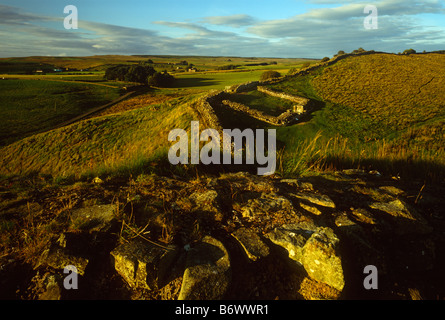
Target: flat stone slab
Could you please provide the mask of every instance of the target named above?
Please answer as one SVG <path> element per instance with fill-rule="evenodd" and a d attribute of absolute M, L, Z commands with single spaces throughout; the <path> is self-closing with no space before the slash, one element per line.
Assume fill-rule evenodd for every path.
<path fill-rule="evenodd" d="M 178 300 L 218 300 L 223 298 L 231 282 L 231 269 L 229 256 L 227 251 L 223 244 L 219 241 L 210 236 L 205 236 L 202 241 L 188 251 L 186 261 L 186 269 L 183 276 L 183 280 Z"/>
<path fill-rule="evenodd" d="M 298 192 L 300 193 L 292 193 L 291 195 L 300 199 L 305 200 L 313 204 L 321 206 L 330 208 L 334 208 L 336 207 L 334 202 L 326 195 L 314 193 L 304 193 Z"/>
<path fill-rule="evenodd" d="M 246 228 L 241 228 L 232 233 L 232 235 L 238 242 L 243 249 L 249 259 L 253 261 L 256 261 L 261 258 L 265 257 L 269 255 L 269 248 L 261 239 L 258 234 Z"/>
<path fill-rule="evenodd" d="M 400 199 L 396 199 L 396 200 L 388 202 L 375 202 L 370 204 L 369 207 L 372 209 L 378 210 L 386 213 L 393 217 L 393 219 L 395 226 L 395 233 L 400 235 L 403 234 L 413 233 L 426 234 L 432 232 L 433 228 L 429 225 L 425 218 L 424 218 L 413 208 Z"/>
<path fill-rule="evenodd" d="M 303 202 L 300 202 L 300 207 L 309 212 L 316 215 L 320 215 L 323 213 L 316 207 Z"/>
<path fill-rule="evenodd" d="M 163 282 L 167 275 L 178 251 L 173 248 L 169 251 L 148 242 L 137 241 L 121 244 L 111 252 L 115 269 L 130 286 L 136 288 L 141 288 L 153 290 L 157 289 L 162 286 Z"/>

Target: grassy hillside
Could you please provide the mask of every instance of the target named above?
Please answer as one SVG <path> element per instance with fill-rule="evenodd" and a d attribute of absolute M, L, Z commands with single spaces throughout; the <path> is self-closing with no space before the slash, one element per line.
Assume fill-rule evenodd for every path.
<path fill-rule="evenodd" d="M 445 85 L 445 79 L 443 75 L 445 68 L 445 55 L 439 54 L 417 55 L 402 55 L 378 54 L 345 59 L 330 67 L 325 69 L 321 75 L 316 77 L 313 82 L 314 87 L 324 100 L 346 105 L 366 114 L 377 121 L 390 127 L 394 130 L 404 129 L 416 123 L 425 121 L 441 115 L 445 115 L 445 93 L 443 89 Z"/>
<path fill-rule="evenodd" d="M 169 131 L 175 128 L 189 128 L 193 115 L 190 106 L 190 97 L 184 99 L 180 98 L 163 104 L 154 105 L 113 115 L 99 117 L 79 122 L 69 126 L 36 135 L 26 138 L 0 149 L 0 175 L 27 175 L 33 173 L 49 174 L 55 177 L 73 177 L 77 178 L 87 175 L 134 173 L 149 164 L 156 167 L 156 161 L 161 158 L 165 159 L 167 150 L 170 145 L 167 138 Z"/>
<path fill-rule="evenodd" d="M 0 131 L 0 146 L 13 142 L 29 135 L 50 129 L 67 120 L 84 113 L 93 108 L 107 103 L 119 97 L 119 92 L 118 88 L 92 85 L 83 83 L 44 81 L 34 80 L 8 79 L 10 80 L 0 80 L 0 90 L 1 94 L 0 105 L 0 116 L 2 120 L 2 125 Z"/>
<path fill-rule="evenodd" d="M 282 81 L 270 86 L 275 90 L 308 97 L 313 100 L 314 110 L 300 124 L 277 128 L 279 156 L 278 173 L 291 176 L 313 170 L 356 168 L 373 170 L 407 179 L 443 180 L 445 176 L 445 121 L 443 84 L 445 67 L 445 56 L 439 54 L 405 55 L 375 54 L 344 59 L 331 66 L 318 68 L 307 74 L 287 77 Z M 104 112 L 104 116 L 80 122 L 68 127 L 33 136 L 0 149 L 0 174 L 11 175 L 39 172 L 59 176 L 79 176 L 114 171 L 131 173 L 166 158 L 167 149 L 171 145 L 167 140 L 167 134 L 172 128 L 188 127 L 194 116 L 190 107 L 195 96 L 211 89 L 222 89 L 226 86 L 258 79 L 263 70 L 177 74 L 176 88 L 155 89 L 148 94 L 128 100 Z M 9 114 L 4 114 L 3 118 L 15 119 L 11 116 L 17 113 L 15 124 L 12 120 L 6 132 L 9 136 L 18 130 L 47 123 L 54 116 L 61 117 L 67 110 L 55 115 L 60 105 L 53 100 L 40 102 L 35 95 L 20 95 L 20 99 L 6 98 Z M 43 81 L 6 80 L 36 86 L 22 89 L 25 93 L 34 89 L 61 101 L 83 102 L 90 107 L 95 98 L 88 92 L 84 84 L 59 82 L 55 87 Z M 237 112 L 221 109 L 216 111 L 225 128 L 267 128 L 271 126 Z M 241 102 L 268 112 L 279 112 L 280 101 L 251 92 L 237 95 Z M 95 86 L 94 92 L 99 96 L 108 92 L 108 87 Z M 213 66 L 234 61 L 216 57 Z M 201 66 L 210 63 L 211 57 L 200 61 Z M 3 92 L 18 92 L 13 86 Z M 30 122 L 25 125 L 17 120 Z"/>
<path fill-rule="evenodd" d="M 445 178 L 445 132 L 443 124 L 445 120 L 444 95 L 443 91 L 445 66 L 445 56 L 436 54 L 403 56 L 384 54 L 372 55 L 348 58 L 328 67 L 323 67 L 307 75 L 288 78 L 274 87 L 284 91 L 309 97 L 319 102 L 319 107 L 305 123 L 278 129 L 278 138 L 285 147 L 282 152 L 282 171 L 289 174 L 301 172 L 312 166 L 321 169 L 363 168 L 406 178 L 441 180 Z"/>

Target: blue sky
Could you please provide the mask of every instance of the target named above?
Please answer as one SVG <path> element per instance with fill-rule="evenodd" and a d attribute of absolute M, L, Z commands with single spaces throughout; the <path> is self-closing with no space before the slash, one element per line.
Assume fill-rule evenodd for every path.
<path fill-rule="evenodd" d="M 360 47 L 389 52 L 398 52 L 410 48 L 429 51 L 445 49 L 445 1 L 435 0 L 418 1 L 414 0 L 360 0 L 356 1 L 320 0 L 275 0 L 271 1 L 255 0 L 181 0 L 128 0 L 124 1 L 86 0 L 41 0 L 0 0 L 0 57 L 39 55 L 66 56 L 108 54 L 153 54 L 274 57 L 310 57 L 319 58 L 335 54 L 338 50 L 351 51 Z M 79 30 L 65 30 L 63 26 L 63 8 L 67 5 L 76 5 L 79 13 Z M 362 24 L 367 15 L 362 11 L 367 4 L 375 5 L 378 9 L 379 29 L 366 30 Z"/>

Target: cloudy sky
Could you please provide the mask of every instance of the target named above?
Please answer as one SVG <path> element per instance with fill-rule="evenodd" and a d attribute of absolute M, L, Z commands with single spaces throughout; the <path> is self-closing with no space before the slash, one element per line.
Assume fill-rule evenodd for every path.
<path fill-rule="evenodd" d="M 145 54 L 268 57 L 317 58 L 331 56 L 341 50 L 349 52 L 360 47 L 389 52 L 398 52 L 410 48 L 429 51 L 445 49 L 445 0 L 359 0 L 355 1 L 321 0 L 129 0 L 122 1 L 109 0 L 0 0 L 0 57 L 40 55 L 63 56 L 80 56 L 110 54 Z M 64 20 L 67 15 L 63 12 L 66 5 L 75 5 L 78 11 L 78 29 L 64 29 Z M 368 15 L 364 11 L 365 5 L 374 5 L 378 11 L 378 29 L 366 29 L 363 22 Z"/>

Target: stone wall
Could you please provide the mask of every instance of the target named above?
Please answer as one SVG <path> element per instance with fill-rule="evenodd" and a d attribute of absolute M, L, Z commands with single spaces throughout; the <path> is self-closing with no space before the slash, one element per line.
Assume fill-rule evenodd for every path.
<path fill-rule="evenodd" d="M 208 128 L 216 129 L 221 135 L 223 131 L 223 128 L 216 114 L 215 115 L 214 105 L 221 104 L 221 100 L 225 97 L 226 93 L 222 91 L 212 91 L 204 97 L 200 99 L 196 105 L 196 108 L 201 117 L 201 120 L 203 120 Z"/>
<path fill-rule="evenodd" d="M 291 101 L 303 106 L 307 105 L 310 101 L 309 99 L 302 97 L 292 95 L 281 92 L 278 92 L 268 88 L 262 86 L 258 86 L 257 89 L 260 92 L 264 93 L 268 95 L 287 100 Z"/>
<path fill-rule="evenodd" d="M 295 120 L 296 116 L 290 109 L 276 117 L 266 114 L 261 111 L 254 109 L 248 107 L 240 103 L 235 102 L 228 100 L 223 100 L 222 103 L 232 109 L 238 111 L 246 113 L 252 117 L 261 121 L 274 125 L 279 126 L 283 126 L 288 125 L 291 121 Z"/>
<path fill-rule="evenodd" d="M 311 100 L 306 98 L 275 91 L 264 86 L 269 84 L 278 83 L 289 76 L 283 78 L 264 81 L 254 81 L 226 87 L 224 91 L 212 91 L 198 102 L 196 106 L 196 111 L 200 114 L 201 118 L 209 128 L 215 129 L 221 134 L 223 134 L 223 129 L 218 118 L 215 113 L 215 108 L 221 107 L 223 104 L 235 110 L 246 113 L 255 118 L 273 125 L 282 126 L 287 125 L 296 120 L 296 117 L 307 112 L 310 108 L 310 104 Z M 249 92 L 247 91 L 257 90 L 266 94 L 283 99 L 289 100 L 295 102 L 294 110 L 288 110 L 277 117 L 266 114 L 258 110 L 252 109 L 242 104 L 234 102 L 228 100 L 231 93 Z M 318 63 L 303 69 L 292 75 L 292 77 L 308 74 L 312 71 L 320 67 L 331 65 L 345 58 L 359 56 L 374 54 L 383 52 L 366 51 L 368 52 L 346 54 L 337 56 L 325 62 Z"/>
<path fill-rule="evenodd" d="M 249 82 L 242 84 L 230 86 L 226 87 L 225 91 L 229 93 L 237 93 L 249 91 L 256 90 L 256 89 L 260 83 L 259 81 L 252 81 L 254 82 Z"/>

